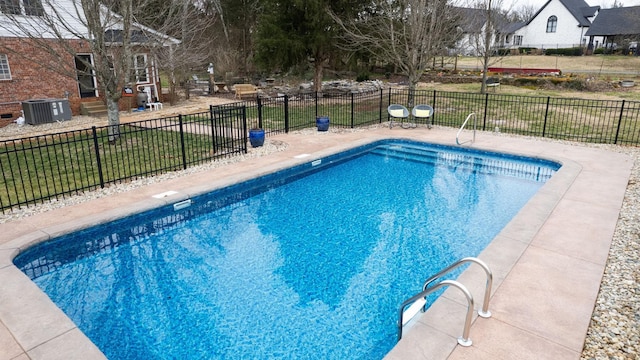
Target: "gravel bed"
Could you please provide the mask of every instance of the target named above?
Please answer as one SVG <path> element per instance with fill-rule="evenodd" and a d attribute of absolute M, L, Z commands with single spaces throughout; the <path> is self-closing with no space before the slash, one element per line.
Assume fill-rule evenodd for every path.
<path fill-rule="evenodd" d="M 624 201 L 615 231 L 599 293 L 588 331 L 581 359 L 623 359 L 627 360 L 640 358 L 640 182 L 640 148 L 626 147 L 609 145 L 562 142 L 576 146 L 592 147 L 627 154 L 633 157 L 634 165 L 626 191 Z M 0 215 L 0 223 L 22 218 L 53 209 L 79 203 L 125 191 L 149 184 L 189 175 L 206 170 L 287 149 L 287 143 L 267 139 L 263 147 L 249 149 L 247 154 L 222 159 L 203 165 L 150 178 L 139 179 L 123 184 L 110 185 L 106 188 L 62 199 Z M 368 128 L 350 129 L 332 129 L 328 132 L 367 131 Z M 304 134 L 321 136 L 325 133 L 320 133 L 313 129 L 297 131 Z M 532 138 L 538 141 L 559 141 L 537 138 Z"/>
<path fill-rule="evenodd" d="M 15 123 L 12 123 L 0 128 L 0 140 L 8 140 L 46 134 L 88 129 L 94 126 L 99 127 L 108 125 L 106 116 L 100 117 L 96 117 L 80 115 L 74 115 L 71 120 L 65 121 L 59 121 L 35 125 L 24 124 L 20 126 Z M 193 97 L 192 99 L 183 101 L 172 106 L 166 103 L 163 110 L 157 111 L 120 111 L 120 122 L 125 123 L 135 121 L 154 119 L 181 114 L 191 114 L 206 111 L 210 105 L 217 105 L 231 103 L 237 101 L 223 98 L 211 97 Z"/>
<path fill-rule="evenodd" d="M 616 360 L 620 359 L 631 360 L 640 358 L 640 198 L 640 149 L 636 148 L 616 147 L 608 147 L 609 150 L 627 153 L 634 157 L 634 164 L 615 231 L 599 293 L 588 331 L 581 359 L 605 359 Z"/>

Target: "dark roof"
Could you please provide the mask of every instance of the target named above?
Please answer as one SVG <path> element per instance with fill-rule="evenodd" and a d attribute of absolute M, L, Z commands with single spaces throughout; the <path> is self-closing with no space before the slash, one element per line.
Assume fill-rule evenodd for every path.
<path fill-rule="evenodd" d="M 459 22 L 460 26 L 465 33 L 474 33 L 479 31 L 484 25 L 486 21 L 486 17 L 485 10 L 481 9 L 456 7 L 455 9 L 459 18 Z"/>
<path fill-rule="evenodd" d="M 485 24 L 487 18 L 486 13 L 487 15 L 486 9 L 468 8 L 457 7 L 458 14 L 460 26 L 464 33 L 476 33 L 480 31 Z M 508 34 L 513 32 L 523 26 L 525 23 L 511 23 L 501 14 L 495 17 L 495 27 L 499 32 Z M 514 25 L 518 25 L 517 29 Z"/>
<path fill-rule="evenodd" d="M 574 17 L 578 22 L 578 26 L 584 27 L 588 27 L 592 24 L 589 18 L 595 16 L 597 12 L 600 8 L 600 6 L 590 6 L 583 0 L 559 0 L 565 7 Z M 548 0 L 529 21 L 527 25 L 534 19 L 539 15 L 539 13 L 553 0 Z"/>
<path fill-rule="evenodd" d="M 589 7 L 581 8 L 582 14 L 585 17 L 591 17 L 595 16 L 600 9 L 600 6 L 593 6 Z"/>
<path fill-rule="evenodd" d="M 590 17 L 595 16 L 596 12 L 601 8 L 598 6 L 591 7 L 583 0 L 559 0 L 578 21 L 580 26 L 587 27 L 591 26 L 591 21 L 587 18 Z"/>
<path fill-rule="evenodd" d="M 518 30 L 526 25 L 526 22 L 516 22 L 508 25 L 505 29 L 504 33 L 507 34 L 511 34 Z"/>
<path fill-rule="evenodd" d="M 587 36 L 603 36 L 626 35 L 640 35 L 640 6 L 635 6 L 633 7 L 627 7 L 606 9 L 602 9 L 587 32 L 584 34 Z"/>

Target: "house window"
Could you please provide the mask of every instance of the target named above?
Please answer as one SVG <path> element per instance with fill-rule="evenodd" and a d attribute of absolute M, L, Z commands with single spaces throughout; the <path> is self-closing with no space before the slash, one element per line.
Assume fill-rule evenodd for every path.
<path fill-rule="evenodd" d="M 514 38 L 514 45 L 522 45 L 523 36 L 521 35 L 515 35 Z"/>
<path fill-rule="evenodd" d="M 41 0 L 0 0 L 0 12 L 10 15 L 17 15 L 38 16 L 44 16 L 44 11 Z"/>
<path fill-rule="evenodd" d="M 133 62 L 132 66 L 133 80 L 138 83 L 148 82 L 149 76 L 148 78 L 147 55 L 145 54 L 138 54 L 133 56 Z"/>
<path fill-rule="evenodd" d="M 0 80 L 11 80 L 11 76 L 7 55 L 5 54 L 0 54 Z"/>
<path fill-rule="evenodd" d="M 16 15 L 21 15 L 21 13 L 20 0 L 0 0 L 0 11 L 5 14 Z"/>
<path fill-rule="evenodd" d="M 546 32 L 549 33 L 555 33 L 557 29 L 557 17 L 555 16 L 550 16 L 548 19 L 547 23 L 547 27 Z"/>
<path fill-rule="evenodd" d="M 43 16 L 44 14 L 44 10 L 42 5 L 41 0 L 23 0 L 24 5 L 25 15 L 34 16 Z"/>

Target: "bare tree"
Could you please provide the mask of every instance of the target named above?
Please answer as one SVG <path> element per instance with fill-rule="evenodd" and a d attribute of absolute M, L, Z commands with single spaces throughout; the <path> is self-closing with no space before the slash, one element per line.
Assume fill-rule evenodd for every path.
<path fill-rule="evenodd" d="M 220 0 L 222 4 L 221 8 L 224 13 L 224 20 L 225 26 L 228 30 L 228 35 L 227 40 L 223 47 L 228 50 L 224 52 L 228 57 L 228 61 L 222 65 L 232 71 L 240 70 L 245 75 L 251 72 L 254 49 L 254 42 L 256 38 L 258 23 L 258 15 L 263 11 L 266 4 L 265 0 Z"/>
<path fill-rule="evenodd" d="M 343 49 L 368 51 L 373 58 L 392 64 L 408 77 L 410 95 L 415 90 L 416 85 L 425 71 L 430 65 L 433 57 L 447 47 L 457 36 L 455 25 L 457 15 L 452 6 L 450 0 L 401 0 L 397 1 L 377 0 L 372 2 L 370 6 L 355 19 L 342 19 L 337 16 L 333 16 L 345 32 L 342 45 Z M 411 95 L 408 106 L 413 106 L 413 100 Z"/>
<path fill-rule="evenodd" d="M 614 0 L 613 5 L 612 3 L 611 8 L 619 8 L 624 7 L 624 3 L 621 2 L 623 1 Z"/>
<path fill-rule="evenodd" d="M 501 11 L 503 0 L 478 0 L 473 3 L 472 8 L 459 8 L 459 11 L 464 12 L 463 20 L 467 25 L 468 30 L 465 35 L 466 45 L 471 47 L 474 53 L 479 56 L 480 61 L 482 65 L 482 76 L 481 93 L 486 93 L 486 85 L 488 69 L 490 65 L 499 61 L 502 55 L 498 54 L 503 45 L 504 37 L 510 24 L 509 20 Z"/>
<path fill-rule="evenodd" d="M 529 22 L 535 16 L 540 7 L 532 4 L 522 4 L 515 8 L 513 12 L 515 19 L 524 22 Z"/>
<path fill-rule="evenodd" d="M 32 16 L 23 16 L 19 11 L 3 13 L 0 28 L 18 38 L 22 38 L 49 55 L 49 60 L 44 64 L 24 53 L 14 52 L 25 60 L 33 62 L 35 66 L 43 67 L 50 71 L 54 71 L 77 81 L 78 70 L 66 60 L 71 58 L 82 62 L 85 75 L 94 76 L 106 100 L 110 142 L 116 141 L 119 136 L 119 109 L 118 102 L 122 96 L 122 89 L 129 84 L 132 73 L 132 56 L 134 47 L 164 45 L 178 42 L 135 21 L 139 8 L 145 5 L 145 1 L 123 0 L 102 1 L 98 0 L 43 0 L 42 3 L 36 1 L 30 2 L 39 4 L 38 8 L 24 9 L 32 12 Z M 93 56 L 93 62 L 77 57 L 78 52 L 87 48 Z M 112 10 L 117 9 L 118 13 Z"/>
<path fill-rule="evenodd" d="M 149 22 L 156 29 L 161 32 L 181 39 L 180 43 L 169 44 L 169 46 L 156 46 L 153 51 L 160 68 L 164 70 L 169 80 L 170 102 L 174 104 L 178 97 L 177 92 L 178 84 L 187 81 L 195 69 L 204 70 L 212 60 L 215 55 L 214 49 L 216 42 L 223 42 L 218 39 L 218 33 L 226 34 L 226 28 L 219 19 L 223 19 L 218 0 L 200 4 L 182 0 L 173 0 L 168 2 L 163 2 L 163 7 L 157 10 L 153 18 L 146 17 L 145 21 Z M 189 88 L 186 86 L 186 97 L 189 98 Z M 222 25 L 224 31 L 218 31 Z M 167 22 L 166 19 L 173 19 Z"/>

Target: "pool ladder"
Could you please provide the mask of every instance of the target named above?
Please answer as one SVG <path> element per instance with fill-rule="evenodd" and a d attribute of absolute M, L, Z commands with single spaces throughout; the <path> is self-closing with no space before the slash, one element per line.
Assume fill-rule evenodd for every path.
<path fill-rule="evenodd" d="M 456 135 L 456 143 L 457 145 L 461 145 L 467 143 L 474 143 L 475 141 L 477 125 L 477 118 L 475 113 L 470 113 L 467 117 L 458 131 Z M 469 140 L 461 143 L 459 140 L 460 135 L 463 130 L 467 124 L 468 122 L 473 116 L 474 121 L 473 122 L 473 136 L 472 140 Z"/>
<path fill-rule="evenodd" d="M 464 327 L 462 336 L 458 338 L 458 343 L 463 346 L 471 346 L 473 341 L 469 338 L 469 334 L 474 308 L 474 300 L 472 295 L 466 287 L 457 281 L 451 280 L 444 280 L 433 286 L 429 287 L 434 281 L 462 265 L 469 263 L 474 263 L 479 265 L 485 271 L 487 278 L 482 309 L 477 311 L 479 316 L 484 318 L 488 318 L 492 315 L 488 309 L 493 279 L 492 273 L 488 266 L 478 258 L 472 257 L 466 257 L 455 262 L 446 268 L 442 270 L 425 281 L 421 292 L 404 301 L 399 308 L 398 335 L 398 342 L 402 337 L 403 328 L 417 313 L 426 311 L 426 297 L 433 292 L 443 287 L 452 286 L 459 289 L 466 297 L 468 304 Z M 405 311 L 408 306 L 410 308 Z"/>

